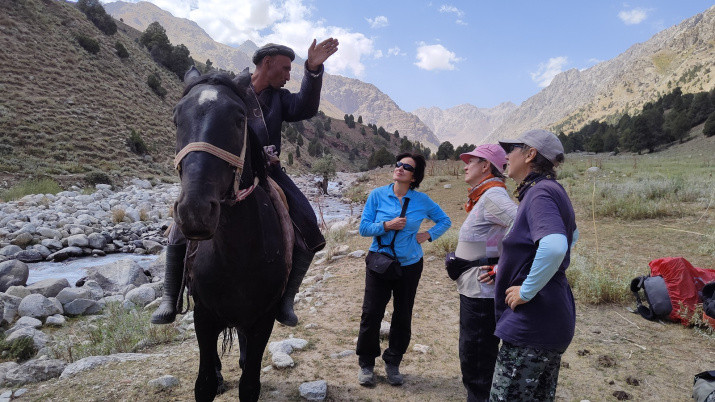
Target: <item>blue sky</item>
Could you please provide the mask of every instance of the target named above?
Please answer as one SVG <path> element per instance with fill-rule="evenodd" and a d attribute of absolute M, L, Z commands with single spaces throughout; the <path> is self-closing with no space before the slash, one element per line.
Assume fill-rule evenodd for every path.
<path fill-rule="evenodd" d="M 178 17 L 194 20 L 217 41 L 236 46 L 249 39 L 261 45 L 270 41 L 287 44 L 304 58 L 311 38 L 337 37 L 341 44 L 339 52 L 326 63 L 327 72 L 360 79 L 373 84 L 392 98 L 403 110 L 412 111 L 419 107 L 437 106 L 443 109 L 466 103 L 487 108 L 509 101 L 519 104 L 545 87 L 558 72 L 573 68 L 584 69 L 617 56 L 634 44 L 645 41 L 658 32 L 706 10 L 713 2 L 700 0 L 615 1 L 463 1 L 451 2 L 412 0 L 368 0 L 352 1 L 330 0 L 149 0 Z"/>

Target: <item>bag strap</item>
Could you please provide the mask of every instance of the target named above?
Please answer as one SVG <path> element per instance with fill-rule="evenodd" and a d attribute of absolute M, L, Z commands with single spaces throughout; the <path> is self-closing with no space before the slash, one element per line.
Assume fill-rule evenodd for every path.
<path fill-rule="evenodd" d="M 408 205 L 411 199 L 407 197 L 403 197 L 403 203 L 401 211 L 399 217 L 405 217 Z M 394 247 L 396 236 L 399 231 L 398 229 L 394 234 L 391 242 L 389 246 L 392 251 L 394 257 L 396 258 L 396 253 Z M 380 236 L 375 236 L 378 244 L 378 250 L 385 247 L 387 245 L 383 245 L 380 240 Z"/>
<path fill-rule="evenodd" d="M 644 288 L 644 280 L 649 276 L 641 276 L 633 279 L 630 285 L 630 289 L 634 295 L 636 300 L 636 312 L 640 314 L 644 318 L 648 320 L 655 320 L 655 314 L 652 309 L 643 305 L 642 301 L 639 295 L 639 291 Z"/>

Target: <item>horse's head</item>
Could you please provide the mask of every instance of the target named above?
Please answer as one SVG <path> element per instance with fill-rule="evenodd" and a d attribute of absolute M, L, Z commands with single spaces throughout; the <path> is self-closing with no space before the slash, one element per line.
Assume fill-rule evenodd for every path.
<path fill-rule="evenodd" d="M 201 76 L 197 69 L 193 68 L 186 73 L 184 80 L 186 84 L 184 95 L 174 109 L 174 121 L 177 131 L 175 166 L 180 172 L 181 192 L 174 206 L 174 219 L 185 236 L 190 239 L 203 240 L 213 236 L 219 221 L 221 202 L 232 197 L 242 176 L 245 151 L 247 139 L 244 97 L 246 91 L 227 76 L 218 74 Z M 252 173 L 249 178 L 243 180 L 253 181 Z"/>

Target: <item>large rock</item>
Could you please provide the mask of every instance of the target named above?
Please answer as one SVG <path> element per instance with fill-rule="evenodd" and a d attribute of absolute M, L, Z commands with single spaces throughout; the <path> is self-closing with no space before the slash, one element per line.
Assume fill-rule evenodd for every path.
<path fill-rule="evenodd" d="M 11 286 L 4 292 L 7 294 L 13 296 L 18 297 L 21 299 L 31 294 L 31 292 L 24 286 Z"/>
<path fill-rule="evenodd" d="M 87 235 L 83 234 L 78 234 L 70 236 L 67 239 L 67 243 L 69 247 L 87 247 L 89 244 L 89 240 Z"/>
<path fill-rule="evenodd" d="M 0 292 L 4 292 L 11 286 L 23 286 L 26 284 L 29 274 L 29 267 L 24 263 L 17 260 L 11 260 L 0 263 Z"/>
<path fill-rule="evenodd" d="M 27 288 L 31 293 L 36 294 L 40 294 L 46 297 L 56 297 L 60 292 L 62 290 L 70 286 L 69 281 L 65 278 L 51 278 L 39 281 L 27 286 Z"/>
<path fill-rule="evenodd" d="M 102 305 L 95 300 L 87 299 L 76 299 L 63 306 L 64 312 L 67 315 L 75 316 L 80 315 L 86 315 L 95 314 L 101 311 Z"/>
<path fill-rule="evenodd" d="M 67 365 L 64 361 L 56 359 L 42 358 L 30 360 L 18 366 L 7 371 L 5 377 L 5 384 L 8 386 L 15 386 L 43 381 L 59 377 Z"/>
<path fill-rule="evenodd" d="M 22 248 L 16 245 L 10 245 L 0 248 L 0 255 L 2 255 L 8 257 L 14 257 L 18 252 L 22 251 Z"/>
<path fill-rule="evenodd" d="M 5 340 L 9 344 L 17 339 L 24 338 L 28 338 L 33 340 L 34 347 L 38 350 L 43 348 L 47 344 L 48 336 L 41 331 L 37 329 L 30 327 L 21 327 L 12 332 Z"/>
<path fill-rule="evenodd" d="M 85 287 L 77 288 L 70 287 L 66 287 L 59 292 L 56 297 L 60 302 L 63 306 L 77 299 L 92 299 L 92 293 L 90 289 Z"/>
<path fill-rule="evenodd" d="M 101 234 L 97 233 L 93 233 L 88 236 L 88 240 L 89 246 L 93 249 L 103 249 L 107 244 L 107 239 Z"/>
<path fill-rule="evenodd" d="M 156 299 L 156 293 L 152 287 L 148 286 L 143 286 L 131 290 L 125 294 L 125 299 L 130 301 L 139 307 L 143 307 L 150 303 Z"/>
<path fill-rule="evenodd" d="M 44 258 L 40 252 L 36 250 L 32 249 L 28 249 L 20 252 L 15 255 L 15 258 L 20 261 L 27 263 L 39 262 L 44 260 Z"/>
<path fill-rule="evenodd" d="M 21 247 L 25 247 L 31 244 L 33 240 L 33 238 L 32 234 L 25 232 L 17 235 L 11 242 L 11 244 Z"/>
<path fill-rule="evenodd" d="M 150 358 L 163 357 L 166 355 L 156 354 L 122 353 L 119 353 L 107 356 L 92 356 L 81 359 L 66 366 L 60 377 L 63 378 L 69 378 L 81 372 L 86 371 L 110 362 L 115 362 L 138 361 Z"/>
<path fill-rule="evenodd" d="M 87 280 L 82 287 L 89 290 L 91 294 L 91 299 L 95 300 L 99 300 L 104 297 L 104 292 L 100 285 L 96 281 L 92 280 Z"/>
<path fill-rule="evenodd" d="M 10 370 L 15 368 L 19 366 L 19 364 L 15 362 L 3 362 L 5 363 L 0 363 L 0 386 L 4 386 L 5 377 L 6 373 Z"/>
<path fill-rule="evenodd" d="M 6 294 L 7 293 L 0 293 L 0 302 L 2 302 L 3 308 L 3 314 L 1 322 L 12 323 L 17 315 L 20 302 L 21 304 L 22 298 Z"/>
<path fill-rule="evenodd" d="M 299 391 L 301 396 L 307 400 L 312 401 L 321 401 L 325 399 L 327 395 L 327 382 L 324 380 L 319 380 L 315 381 L 302 383 L 299 387 Z"/>
<path fill-rule="evenodd" d="M 131 284 L 137 287 L 149 281 L 142 268 L 135 262 L 129 259 L 125 259 L 111 263 L 88 269 L 87 280 L 95 280 L 105 291 L 117 292 L 124 287 Z"/>
<path fill-rule="evenodd" d="M 58 262 L 63 261 L 71 257 L 81 256 L 84 254 L 82 248 L 74 246 L 66 247 L 56 252 L 49 255 L 45 260 Z"/>
<path fill-rule="evenodd" d="M 63 313 L 61 304 L 58 301 L 56 305 L 52 300 L 40 294 L 32 294 L 24 298 L 23 298 L 18 307 L 18 314 L 22 317 L 28 316 L 40 319 L 56 314 L 61 314 Z"/>

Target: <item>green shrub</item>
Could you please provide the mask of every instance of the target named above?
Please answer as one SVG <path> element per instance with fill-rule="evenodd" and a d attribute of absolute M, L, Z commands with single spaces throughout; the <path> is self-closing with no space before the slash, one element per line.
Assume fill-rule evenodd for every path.
<path fill-rule="evenodd" d="M 121 42 L 117 41 L 115 44 L 115 48 L 118 56 L 119 57 L 123 59 L 129 57 L 129 54 L 126 48 Z"/>
<path fill-rule="evenodd" d="M 127 139 L 127 145 L 133 153 L 140 155 L 148 154 L 148 149 L 145 143 L 139 133 L 132 129 L 130 135 Z"/>
<path fill-rule="evenodd" d="M 126 310 L 120 303 L 108 303 L 104 311 L 104 319 L 88 326 L 86 331 L 81 331 L 79 335 L 80 339 L 75 339 L 55 347 L 54 354 L 69 361 L 75 361 L 88 356 L 107 355 L 117 353 L 125 353 L 136 352 L 152 345 L 170 342 L 179 334 L 175 325 L 164 325 L 156 326 L 149 324 L 149 311 Z"/>
<path fill-rule="evenodd" d="M 167 94 L 167 90 L 161 86 L 161 78 L 156 72 L 149 75 L 147 80 L 147 84 L 153 91 L 156 94 L 161 98 L 164 99 L 165 95 Z"/>
<path fill-rule="evenodd" d="M 84 175 L 84 181 L 89 185 L 94 186 L 97 184 L 107 184 L 111 185 L 112 183 L 111 179 L 106 173 L 102 172 L 98 172 L 90 172 Z"/>
<path fill-rule="evenodd" d="M 430 243 L 426 242 L 422 244 L 425 252 L 439 257 L 443 257 L 446 253 L 455 251 L 458 242 L 459 234 L 459 229 L 455 228 L 450 228 L 449 230 L 436 240 Z"/>
<path fill-rule="evenodd" d="M 107 35 L 112 35 L 117 32 L 117 26 L 112 17 L 106 13 L 106 11 L 99 1 L 100 0 L 77 0 L 77 6 L 97 28 Z"/>
<path fill-rule="evenodd" d="M 636 276 L 643 275 L 642 270 L 631 267 L 605 267 L 590 259 L 578 254 L 578 244 L 571 254 L 571 263 L 566 272 L 567 278 L 576 299 L 580 302 L 592 304 L 617 303 L 629 302 L 633 296 L 629 288 L 630 280 Z"/>
<path fill-rule="evenodd" d="M 100 50 L 100 45 L 98 41 L 83 34 L 77 34 L 76 39 L 81 47 L 82 47 L 88 52 L 93 54 L 97 54 Z"/>
<path fill-rule="evenodd" d="M 7 201 L 16 200 L 30 194 L 57 194 L 62 190 L 58 183 L 49 178 L 42 178 L 40 179 L 31 179 L 23 181 L 11 187 L 0 195 L 0 199 Z"/>
<path fill-rule="evenodd" d="M 31 359 L 37 352 L 37 348 L 35 347 L 33 339 L 29 337 L 21 337 L 9 342 L 4 339 L 0 340 L 0 350 L 5 354 L 4 358 L 7 359 L 21 362 Z"/>

